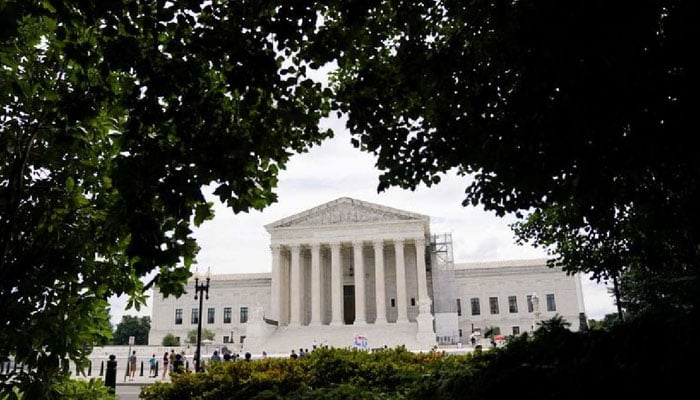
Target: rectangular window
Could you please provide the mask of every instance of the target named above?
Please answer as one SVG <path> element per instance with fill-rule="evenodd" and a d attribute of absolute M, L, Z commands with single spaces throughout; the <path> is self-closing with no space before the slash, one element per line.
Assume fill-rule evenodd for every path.
<path fill-rule="evenodd" d="M 512 329 L 512 334 L 515 335 L 519 335 L 520 333 L 520 327 L 518 326 L 513 326 Z"/>
<path fill-rule="evenodd" d="M 474 315 L 480 315 L 480 307 L 479 298 L 471 298 L 471 314 Z"/>
<path fill-rule="evenodd" d="M 395 299 L 393 298 L 390 299 L 391 307 L 393 307 L 391 308 L 396 307 Z"/>
<path fill-rule="evenodd" d="M 456 299 L 457 311 L 457 315 L 460 316 L 462 315 L 461 303 L 461 299 L 459 298 Z"/>
<path fill-rule="evenodd" d="M 239 337 L 240 341 L 240 344 L 243 344 L 246 337 L 247 336 L 241 336 Z"/>
<path fill-rule="evenodd" d="M 180 325 L 182 324 L 183 310 L 179 308 L 177 309 L 175 309 L 175 323 L 176 325 Z"/>
<path fill-rule="evenodd" d="M 547 311 L 556 311 L 556 307 L 554 294 L 547 294 L 546 297 L 547 307 Z"/>
<path fill-rule="evenodd" d="M 516 296 L 510 296 L 508 297 L 509 311 L 511 313 L 518 313 L 517 298 Z"/>
<path fill-rule="evenodd" d="M 496 297 L 490 297 L 489 300 L 490 309 L 490 313 L 493 315 L 495 314 L 499 314 L 499 309 L 498 298 Z"/>
<path fill-rule="evenodd" d="M 230 307 L 225 307 L 223 313 L 224 311 L 223 318 L 223 322 L 226 323 L 231 323 L 232 315 L 232 308 Z"/>
<path fill-rule="evenodd" d="M 208 308 L 208 312 L 207 321 L 208 324 L 212 324 L 215 323 L 215 308 Z"/>
<path fill-rule="evenodd" d="M 240 323 L 247 323 L 248 319 L 248 307 L 241 307 L 240 310 Z"/>
<path fill-rule="evenodd" d="M 463 337 L 463 333 L 462 329 L 459 329 L 459 336 L 460 338 Z"/>
<path fill-rule="evenodd" d="M 527 302 L 527 307 L 528 313 L 532 313 L 534 310 L 532 299 L 532 295 L 528 295 L 526 296 Z"/>
<path fill-rule="evenodd" d="M 191 324 L 198 324 L 199 320 L 199 311 L 197 308 L 193 308 L 191 312 Z"/>
<path fill-rule="evenodd" d="M 228 336 L 223 336 L 223 343 L 229 343 L 230 339 L 230 337 Z"/>
<path fill-rule="evenodd" d="M 415 306 L 416 305 L 415 298 L 411 298 L 411 306 Z"/>

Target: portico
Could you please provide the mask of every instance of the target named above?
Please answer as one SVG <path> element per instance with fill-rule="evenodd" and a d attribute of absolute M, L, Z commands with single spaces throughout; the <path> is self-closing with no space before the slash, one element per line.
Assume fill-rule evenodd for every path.
<path fill-rule="evenodd" d="M 421 313 L 430 314 L 430 294 L 426 270 L 425 251 L 426 239 L 429 235 L 429 217 L 347 198 L 342 198 L 265 226 L 271 237 L 272 265 L 272 291 L 269 318 L 278 321 L 280 326 L 297 327 L 389 325 L 415 323 Z"/>

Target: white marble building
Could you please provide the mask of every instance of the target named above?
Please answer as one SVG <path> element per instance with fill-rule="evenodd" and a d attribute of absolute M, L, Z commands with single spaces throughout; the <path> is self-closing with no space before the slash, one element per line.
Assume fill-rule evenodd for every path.
<path fill-rule="evenodd" d="M 197 328 L 198 318 L 202 317 L 202 327 L 215 333 L 214 343 L 247 350 L 286 353 L 293 348 L 311 347 L 313 343 L 344 347 L 351 345 L 356 334 L 366 336 L 370 347 L 405 345 L 411 350 L 428 349 L 435 345 L 467 341 L 471 333 L 494 327 L 506 336 L 531 330 L 539 319 L 549 319 L 557 313 L 578 329 L 580 315 L 584 312 L 580 276 L 568 276 L 559 270 L 546 268 L 545 260 L 523 260 L 482 263 L 454 264 L 450 235 L 431 235 L 427 216 L 348 198 L 341 198 L 264 226 L 271 236 L 272 273 L 212 275 L 208 299 L 204 303 L 201 317 L 198 313 L 199 303 L 191 296 L 165 298 L 157 293 L 154 297 L 150 345 L 159 345 L 166 334 L 171 333 L 185 341 L 188 331 Z M 187 292 L 195 291 L 190 281 Z"/>

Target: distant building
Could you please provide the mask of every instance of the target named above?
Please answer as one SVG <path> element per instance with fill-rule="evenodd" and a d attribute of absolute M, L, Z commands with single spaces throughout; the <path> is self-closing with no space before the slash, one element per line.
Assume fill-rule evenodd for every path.
<path fill-rule="evenodd" d="M 209 293 L 200 316 L 195 296 L 168 297 L 155 293 L 149 343 L 158 346 L 166 334 L 171 333 L 184 340 L 202 317 L 202 327 L 215 333 L 214 343 L 236 349 L 243 345 L 247 351 L 259 351 L 287 353 L 291 350 L 325 344 L 336 347 L 349 347 L 358 334 L 365 338 L 369 348 L 405 344 L 410 350 L 428 349 L 437 344 L 467 343 L 470 336 L 491 327 L 503 335 L 519 334 L 534 329 L 538 321 L 561 315 L 576 331 L 584 309 L 580 277 L 567 275 L 559 269 L 549 269 L 544 259 L 454 264 L 452 257 L 452 243 L 450 234 L 431 235 L 427 216 L 348 198 L 341 198 L 269 224 L 265 227 L 271 236 L 272 273 L 217 275 L 212 276 Z M 188 286 L 188 292 L 194 292 L 192 280 Z"/>

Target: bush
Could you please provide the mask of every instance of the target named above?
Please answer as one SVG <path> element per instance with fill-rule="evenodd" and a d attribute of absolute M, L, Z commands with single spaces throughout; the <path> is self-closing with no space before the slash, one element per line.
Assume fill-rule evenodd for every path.
<path fill-rule="evenodd" d="M 353 350 L 317 349 L 304 358 L 294 359 L 267 359 L 250 362 L 236 361 L 210 364 L 206 373 L 202 374 L 187 373 L 174 377 L 171 384 L 158 383 L 144 389 L 141 396 L 145 400 L 184 400 L 196 397 L 204 400 L 238 398 L 247 398 L 260 400 L 273 399 L 394 399 L 403 398 L 405 393 L 416 392 L 411 388 L 427 374 L 431 374 L 437 364 L 446 360 L 466 357 L 446 356 L 438 353 L 414 354 L 402 347 L 375 353 Z"/>
<path fill-rule="evenodd" d="M 105 386 L 101 379 L 93 378 L 89 380 L 63 379 L 53 382 L 54 384 L 45 386 L 43 389 L 36 388 L 27 392 L 21 392 L 17 389 L 13 390 L 10 395 L 0 395 L 0 400 L 28 400 L 42 398 L 57 400 L 116 400 L 116 396 L 110 393 L 109 388 Z"/>
<path fill-rule="evenodd" d="M 180 346 L 180 340 L 171 333 L 167 333 L 163 338 L 162 341 L 162 345 L 165 346 Z"/>

